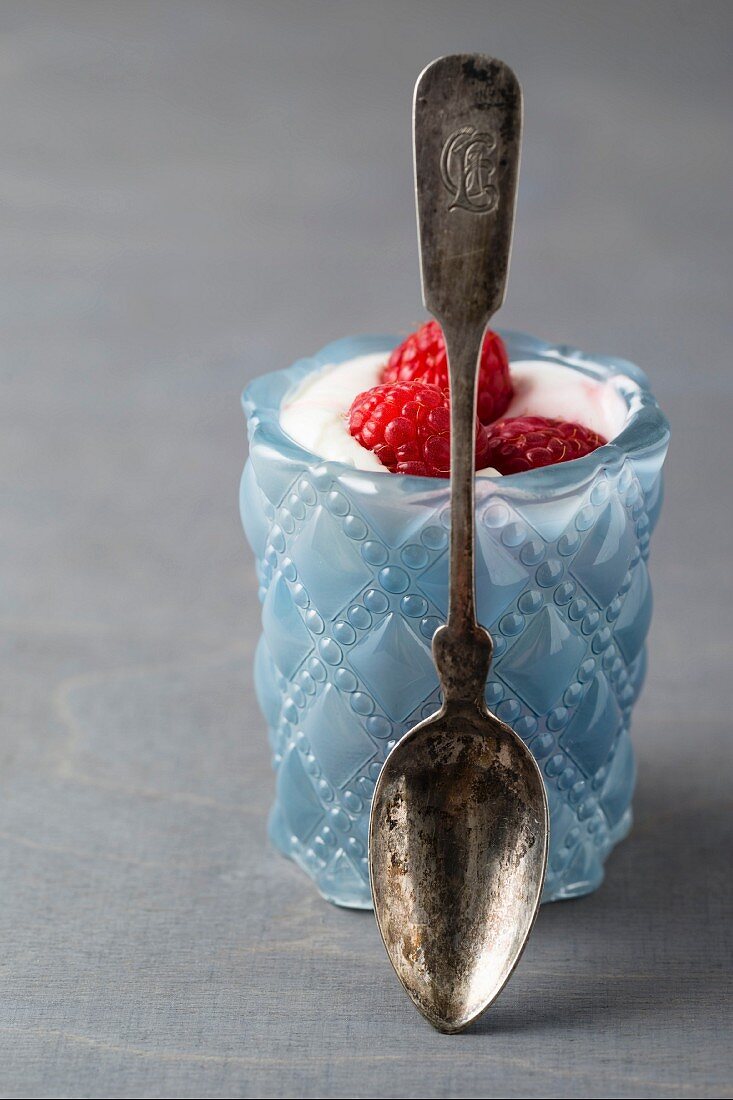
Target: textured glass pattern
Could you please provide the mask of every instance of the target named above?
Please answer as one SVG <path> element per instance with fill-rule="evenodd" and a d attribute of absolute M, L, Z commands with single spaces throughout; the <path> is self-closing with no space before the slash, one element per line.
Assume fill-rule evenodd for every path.
<path fill-rule="evenodd" d="M 436 480 L 362 472 L 316 458 L 281 432 L 277 413 L 284 393 L 307 373 L 360 354 L 392 348 L 395 339 L 372 337 L 340 341 L 289 369 L 257 379 L 244 394 L 251 450 L 241 483 L 241 519 L 257 560 L 263 629 L 255 663 L 256 691 L 268 728 L 276 774 L 276 795 L 270 818 L 271 840 L 312 877 L 324 897 L 343 905 L 370 907 L 366 835 L 370 800 L 385 754 L 415 722 L 438 709 L 439 693 L 429 643 L 447 608 L 448 485 Z M 524 738 L 543 771 L 551 812 L 550 856 L 544 901 L 575 896 L 592 891 L 601 881 L 605 856 L 630 828 L 634 765 L 629 733 L 632 708 L 645 676 L 645 639 L 652 611 L 647 561 L 650 537 L 661 506 L 661 473 L 669 430 L 640 369 L 618 359 L 595 359 L 518 334 L 505 334 L 511 357 L 559 362 L 591 377 L 613 378 L 629 409 L 626 427 L 613 443 L 578 461 L 495 480 L 477 480 L 477 599 L 479 618 L 494 636 L 495 654 L 485 696 L 492 709 Z"/>

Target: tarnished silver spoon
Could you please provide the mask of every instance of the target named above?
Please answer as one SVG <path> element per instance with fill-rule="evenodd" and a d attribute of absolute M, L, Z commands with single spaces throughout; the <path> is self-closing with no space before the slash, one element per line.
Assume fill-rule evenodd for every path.
<path fill-rule="evenodd" d="M 370 823 L 370 872 L 376 919 L 390 959 L 406 991 L 424 1016 L 441 1032 L 458 1032 L 476 1019 L 498 995 L 517 964 L 536 917 L 545 875 L 548 839 L 548 809 L 542 778 L 531 754 L 516 733 L 488 711 L 483 696 L 492 653 L 491 636 L 476 622 L 474 582 L 474 465 L 476 386 L 480 351 L 488 321 L 503 302 L 513 226 L 521 135 L 521 89 L 512 71 L 501 62 L 478 54 L 438 58 L 423 71 L 416 85 L 414 107 L 415 172 L 424 303 L 444 329 L 449 360 L 451 404 L 451 484 L 450 595 L 447 622 L 434 635 L 433 652 L 444 697 L 440 711 L 411 730 L 388 755 L 374 793 Z"/>

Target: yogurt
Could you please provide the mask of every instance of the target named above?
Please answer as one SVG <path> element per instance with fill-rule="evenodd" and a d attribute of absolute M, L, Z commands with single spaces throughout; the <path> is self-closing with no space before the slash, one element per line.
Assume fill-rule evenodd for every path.
<path fill-rule="evenodd" d="M 299 445 L 323 459 L 337 462 L 365 471 L 387 472 L 375 454 L 363 447 L 349 434 L 347 420 L 349 408 L 357 395 L 379 383 L 389 353 L 380 352 L 356 357 L 339 364 L 330 364 L 304 378 L 284 399 L 280 413 L 281 428 Z M 610 440 L 622 431 L 628 410 L 620 394 L 611 383 L 592 378 L 563 365 L 536 360 L 518 360 L 510 364 L 514 396 L 503 418 L 531 415 L 576 422 Z M 480 471 L 484 476 L 501 477 L 497 471 L 490 468 Z"/>

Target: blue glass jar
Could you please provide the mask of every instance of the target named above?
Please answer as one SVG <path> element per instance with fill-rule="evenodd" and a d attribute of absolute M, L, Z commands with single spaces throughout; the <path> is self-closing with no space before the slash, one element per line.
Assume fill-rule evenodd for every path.
<path fill-rule="evenodd" d="M 268 826 L 272 842 L 310 875 L 325 898 L 348 907 L 371 907 L 366 844 L 370 799 L 385 755 L 410 727 L 439 707 L 439 688 L 429 645 L 447 610 L 449 489 L 447 481 L 364 471 L 320 459 L 298 445 L 280 428 L 279 411 L 283 396 L 309 372 L 367 353 L 391 350 L 394 338 L 368 337 L 342 340 L 288 369 L 258 378 L 243 394 L 251 448 L 240 486 L 241 519 L 257 560 L 263 630 L 256 654 L 255 684 L 268 729 L 276 775 L 276 795 Z M 598 887 L 608 853 L 630 828 L 635 764 L 629 734 L 632 709 L 645 677 L 645 642 L 653 606 L 646 557 L 662 499 L 662 469 L 670 430 L 641 370 L 624 360 L 587 357 L 578 351 L 504 333 L 511 360 L 545 360 L 612 383 L 627 406 L 626 426 L 612 442 L 581 459 L 498 479 L 477 479 L 477 604 L 479 620 L 493 635 L 496 650 L 485 694 L 489 707 L 524 738 L 543 771 L 551 813 L 550 855 L 543 901 L 578 896 Z"/>

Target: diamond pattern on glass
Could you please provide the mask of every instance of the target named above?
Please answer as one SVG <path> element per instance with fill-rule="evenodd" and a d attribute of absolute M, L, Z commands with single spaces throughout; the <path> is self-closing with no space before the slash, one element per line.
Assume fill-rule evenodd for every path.
<path fill-rule="evenodd" d="M 365 635 L 349 654 L 349 661 L 391 719 L 401 721 L 429 696 L 437 685 L 437 675 L 430 651 L 415 635 L 399 615 L 390 612 L 377 628 Z"/>
<path fill-rule="evenodd" d="M 435 515 L 436 505 L 433 495 L 407 494 L 396 482 L 391 493 L 380 492 L 380 483 L 378 479 L 366 484 L 363 478 L 350 478 L 347 473 L 342 479 L 344 486 L 348 488 L 355 507 L 366 521 L 371 531 L 390 547 L 397 547 L 406 542 Z"/>
<path fill-rule="evenodd" d="M 647 569 L 641 560 L 634 569 L 631 584 L 625 598 L 615 626 L 615 634 L 616 640 L 627 662 L 632 662 L 640 652 L 650 625 L 652 610 L 652 594 Z"/>
<path fill-rule="evenodd" d="M 240 485 L 240 514 L 245 534 L 257 557 L 262 557 L 266 548 L 270 524 L 262 506 L 263 497 L 258 487 L 254 467 L 251 461 L 246 462 Z"/>
<path fill-rule="evenodd" d="M 551 833 L 557 841 L 563 842 L 567 834 L 576 824 L 576 816 L 563 797 L 557 790 L 552 789 L 548 791 L 548 806 L 550 814 L 550 825 Z"/>
<path fill-rule="evenodd" d="M 599 853 L 592 848 L 583 844 L 575 844 L 571 859 L 563 871 L 563 889 L 570 896 L 585 894 L 597 888 L 603 877 L 602 867 L 599 860 Z"/>
<path fill-rule="evenodd" d="M 314 605 L 322 615 L 329 617 L 337 613 L 348 600 L 350 595 L 357 594 L 372 574 L 362 559 L 358 546 L 344 535 L 339 521 L 331 516 L 322 506 L 314 511 L 313 516 L 297 535 L 292 543 L 291 556 L 297 568 L 300 580 Z"/>
<path fill-rule="evenodd" d="M 255 654 L 255 688 L 259 705 L 270 728 L 275 728 L 279 721 L 282 702 L 281 696 L 277 686 L 273 659 L 269 650 L 266 638 L 263 633 L 258 643 Z"/>
<path fill-rule="evenodd" d="M 358 897 L 363 891 L 364 881 L 363 876 L 358 873 L 342 849 L 338 849 L 332 861 L 319 875 L 319 886 L 327 897 L 340 899 Z"/>
<path fill-rule="evenodd" d="M 593 775 L 606 761 L 622 721 L 621 711 L 605 676 L 599 673 L 594 677 L 574 715 L 560 738 L 560 743 L 582 769 L 587 776 Z"/>
<path fill-rule="evenodd" d="M 263 628 L 270 652 L 277 666 L 285 676 L 291 676 L 313 647 L 311 637 L 293 601 L 285 578 L 278 571 L 269 587 L 262 609 Z"/>
<path fill-rule="evenodd" d="M 623 732 L 620 737 L 600 795 L 600 802 L 609 824 L 612 828 L 620 821 L 630 805 L 635 779 L 635 766 L 631 742 L 627 732 Z"/>
<path fill-rule="evenodd" d="M 339 691 L 329 682 L 308 711 L 302 723 L 302 728 L 325 776 L 335 787 L 340 787 L 376 754 L 374 745 L 353 712 L 348 709 Z"/>
<path fill-rule="evenodd" d="M 648 490 L 645 490 L 645 507 L 648 515 L 650 526 L 650 533 L 654 530 L 660 513 L 664 495 L 663 478 L 659 475 L 651 481 Z"/>
<path fill-rule="evenodd" d="M 260 438 L 251 445 L 249 457 L 254 471 L 257 483 L 261 490 L 272 504 L 277 506 L 286 494 L 298 472 L 289 464 L 281 461 L 276 450 L 269 441 Z"/>
<path fill-rule="evenodd" d="M 500 671 L 502 677 L 535 712 L 540 713 L 552 707 L 562 694 L 585 653 L 586 645 L 584 639 L 571 628 L 553 606 L 545 606 L 532 620 L 502 660 Z"/>
<path fill-rule="evenodd" d="M 581 502 L 576 493 L 559 496 L 555 499 L 550 500 L 528 501 L 517 501 L 516 509 L 545 541 L 549 543 L 555 542 L 567 530 L 572 528 L 572 522 Z"/>
<path fill-rule="evenodd" d="M 305 770 L 297 750 L 292 746 L 282 761 L 277 774 L 277 793 L 283 815 L 291 833 L 299 837 L 301 841 L 307 840 L 324 816 L 324 810 Z"/>
<path fill-rule="evenodd" d="M 571 566 L 572 573 L 601 606 L 608 604 L 616 594 L 628 569 L 635 542 L 635 535 L 625 511 L 619 501 L 612 498 L 595 521 Z"/>
<path fill-rule="evenodd" d="M 528 584 L 527 570 L 520 565 L 507 550 L 492 540 L 488 534 L 478 530 L 476 544 L 476 597 L 478 621 L 489 628 Z M 444 554 L 417 580 L 417 585 L 443 614 L 447 614 L 448 584 L 448 555 Z"/>

